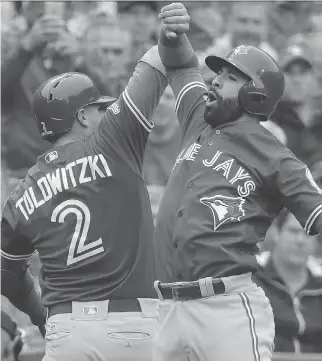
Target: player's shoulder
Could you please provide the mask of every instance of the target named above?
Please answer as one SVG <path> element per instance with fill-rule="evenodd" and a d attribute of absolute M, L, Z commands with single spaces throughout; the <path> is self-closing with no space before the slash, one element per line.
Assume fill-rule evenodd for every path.
<path fill-rule="evenodd" d="M 252 127 L 252 131 L 255 139 L 257 138 L 260 140 L 259 143 L 261 148 L 266 151 L 273 157 L 280 158 L 286 155 L 292 155 L 293 153 L 287 148 L 286 143 L 284 138 L 279 136 L 274 129 L 270 128 L 270 126 L 266 122 L 256 123 L 256 126 Z"/>

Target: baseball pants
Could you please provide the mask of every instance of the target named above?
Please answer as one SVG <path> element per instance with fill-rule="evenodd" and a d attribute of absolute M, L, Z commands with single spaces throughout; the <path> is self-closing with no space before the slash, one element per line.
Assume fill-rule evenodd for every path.
<path fill-rule="evenodd" d="M 272 357 L 275 328 L 273 314 L 268 298 L 264 295 L 264 291 L 251 280 L 251 273 L 237 276 L 222 278 L 225 286 L 225 293 L 193 300 L 184 301 L 166 300 L 159 303 L 159 318 L 160 327 L 156 333 L 154 341 L 153 361 L 270 361 Z"/>
<path fill-rule="evenodd" d="M 108 313 L 108 305 L 109 301 L 85 302 L 73 302 L 72 309 L 72 313 L 58 314 L 52 316 L 48 318 L 46 326 L 46 350 L 43 361 L 127 361 L 136 360 L 151 361 L 152 357 L 153 337 L 158 326 L 156 317 L 158 300 L 152 299 L 138 299 L 142 312 L 118 312 Z"/>

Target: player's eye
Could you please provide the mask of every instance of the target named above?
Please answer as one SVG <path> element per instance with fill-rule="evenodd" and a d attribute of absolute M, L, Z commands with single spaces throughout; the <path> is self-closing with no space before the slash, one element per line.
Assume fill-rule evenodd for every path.
<path fill-rule="evenodd" d="M 231 75 L 230 74 L 229 79 L 233 81 L 237 81 L 237 77 L 233 75 Z"/>

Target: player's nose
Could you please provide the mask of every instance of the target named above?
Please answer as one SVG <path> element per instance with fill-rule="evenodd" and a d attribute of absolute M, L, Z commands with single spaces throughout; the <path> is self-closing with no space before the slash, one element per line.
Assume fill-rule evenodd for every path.
<path fill-rule="evenodd" d="M 216 89 L 217 87 L 217 89 L 221 89 L 222 87 L 222 80 L 220 76 L 221 75 L 217 75 L 213 80 L 212 83 L 212 87 Z"/>

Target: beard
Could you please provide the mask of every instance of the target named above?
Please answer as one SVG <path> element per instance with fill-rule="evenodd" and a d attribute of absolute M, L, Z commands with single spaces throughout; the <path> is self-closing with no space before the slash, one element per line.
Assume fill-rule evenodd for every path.
<path fill-rule="evenodd" d="M 213 128 L 226 123 L 233 122 L 240 118 L 244 114 L 244 110 L 241 105 L 238 98 L 230 98 L 224 99 L 217 94 L 216 95 L 217 99 L 215 103 L 210 106 L 205 108 L 204 114 L 204 118 L 207 123 Z"/>

